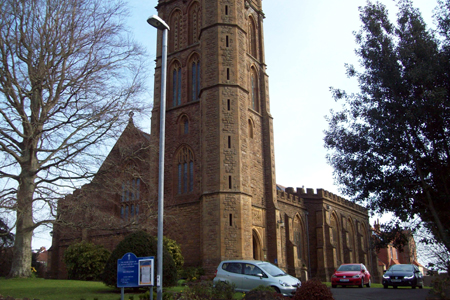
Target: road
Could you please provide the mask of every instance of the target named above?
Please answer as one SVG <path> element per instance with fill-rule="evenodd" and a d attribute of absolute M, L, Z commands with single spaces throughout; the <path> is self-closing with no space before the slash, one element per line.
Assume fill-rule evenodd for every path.
<path fill-rule="evenodd" d="M 366 300 L 425 300 L 429 295 L 429 289 L 420 289 L 402 288 L 400 287 L 396 289 L 391 288 L 387 289 L 379 288 L 363 288 L 351 287 L 343 288 L 340 287 L 336 288 L 331 288 L 332 293 L 335 300 L 347 300 L 351 299 Z"/>

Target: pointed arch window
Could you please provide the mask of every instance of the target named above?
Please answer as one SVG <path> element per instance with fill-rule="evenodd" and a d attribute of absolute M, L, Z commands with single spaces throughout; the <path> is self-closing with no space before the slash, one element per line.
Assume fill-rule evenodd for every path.
<path fill-rule="evenodd" d="M 356 261 L 356 252 L 354 239 L 355 233 L 354 227 L 351 219 L 348 219 L 347 224 L 348 222 L 347 243 L 347 247 L 351 250 L 350 252 L 349 263 L 357 262 Z"/>
<path fill-rule="evenodd" d="M 258 86 L 258 82 L 256 70 L 252 67 L 251 69 L 250 76 L 250 86 L 251 108 L 256 111 L 259 111 L 259 107 L 258 92 L 259 91 Z"/>
<path fill-rule="evenodd" d="M 335 214 L 333 214 L 332 213 L 330 222 L 331 230 L 331 237 L 330 239 L 332 243 L 336 249 L 336 257 L 337 261 L 334 263 L 338 266 L 341 262 L 341 245 L 339 233 L 340 233 L 338 222 L 337 220 L 338 220 Z"/>
<path fill-rule="evenodd" d="M 189 12 L 189 44 L 197 43 L 200 40 L 198 40 L 200 32 L 201 24 L 201 11 L 199 3 L 196 0 L 192 5 Z"/>
<path fill-rule="evenodd" d="M 138 204 L 140 200 L 140 188 L 141 190 L 140 183 L 140 178 L 135 178 L 122 183 L 122 189 L 121 202 L 120 214 L 122 219 L 127 220 L 130 218 L 138 216 L 139 212 L 139 206 Z"/>
<path fill-rule="evenodd" d="M 197 101 L 199 100 L 200 90 L 201 89 L 200 78 L 201 73 L 200 60 L 198 55 L 195 55 L 191 61 L 190 66 L 190 100 L 193 101 Z"/>
<path fill-rule="evenodd" d="M 183 115 L 179 120 L 178 126 L 179 128 L 179 135 L 187 135 L 189 132 L 189 120 L 187 116 L 185 115 Z"/>
<path fill-rule="evenodd" d="M 184 146 L 178 153 L 177 158 L 177 181 L 178 183 L 177 194 L 184 194 L 192 192 L 194 187 L 194 159 L 193 152 L 188 147 Z"/>
<path fill-rule="evenodd" d="M 294 243 L 296 244 L 297 248 L 297 258 L 303 260 L 304 263 L 306 260 L 306 254 L 307 252 L 305 251 L 306 247 L 306 240 L 304 234 L 304 230 L 301 218 L 297 215 L 294 219 L 293 229 L 294 237 Z"/>
<path fill-rule="evenodd" d="M 251 17 L 249 17 L 249 28 L 248 33 L 249 31 L 248 39 L 248 43 L 249 47 L 248 51 L 253 57 L 257 58 L 257 52 L 256 33 L 256 25 L 254 19 Z"/>
<path fill-rule="evenodd" d="M 248 134 L 249 138 L 253 139 L 254 138 L 254 134 L 253 123 L 251 119 L 249 119 L 248 122 Z"/>
<path fill-rule="evenodd" d="M 181 91 L 182 77 L 181 66 L 182 65 L 177 62 L 175 63 L 174 63 L 171 70 L 171 74 L 172 78 L 171 83 L 172 105 L 173 107 L 181 105 Z"/>
<path fill-rule="evenodd" d="M 169 52 L 178 51 L 181 47 L 181 37 L 180 39 L 181 31 L 181 22 L 182 16 L 181 11 L 177 10 L 172 15 L 170 19 L 170 23 L 169 40 Z"/>

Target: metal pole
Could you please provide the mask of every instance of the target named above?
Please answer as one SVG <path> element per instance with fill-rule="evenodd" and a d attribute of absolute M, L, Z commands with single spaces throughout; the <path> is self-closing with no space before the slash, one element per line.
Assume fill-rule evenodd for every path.
<path fill-rule="evenodd" d="M 167 53 L 167 40 L 168 30 L 163 28 L 162 45 L 162 54 L 161 77 L 161 90 L 160 113 L 159 158 L 159 172 L 158 195 L 158 213 L 157 258 L 158 261 L 157 266 L 157 300 L 162 300 L 163 270 L 163 225 L 164 203 L 164 169 L 165 135 L 165 121 L 166 111 L 165 107 L 166 99 L 166 75 Z"/>
<path fill-rule="evenodd" d="M 166 82 L 167 48 L 168 33 L 169 27 L 162 19 L 155 15 L 153 15 L 147 19 L 148 24 L 158 29 L 163 31 L 162 40 L 162 53 L 161 76 L 161 88 L 160 111 L 160 124 L 159 147 L 159 166 L 158 189 L 158 212 L 157 255 L 157 300 L 162 300 L 163 270 L 163 240 L 164 194 L 164 167 L 165 145 L 165 121 L 166 111 L 165 107 L 166 99 Z"/>

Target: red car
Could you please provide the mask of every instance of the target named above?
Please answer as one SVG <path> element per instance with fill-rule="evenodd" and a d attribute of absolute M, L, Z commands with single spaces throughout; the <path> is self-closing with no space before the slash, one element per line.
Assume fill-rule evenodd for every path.
<path fill-rule="evenodd" d="M 332 288 L 336 288 L 339 284 L 344 287 L 354 285 L 363 288 L 365 284 L 367 287 L 371 287 L 371 275 L 363 264 L 342 264 L 335 272 L 331 277 Z"/>

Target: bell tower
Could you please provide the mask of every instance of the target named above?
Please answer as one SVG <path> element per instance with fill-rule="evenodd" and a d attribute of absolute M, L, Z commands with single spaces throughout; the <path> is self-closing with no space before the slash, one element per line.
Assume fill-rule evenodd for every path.
<path fill-rule="evenodd" d="M 207 270 L 214 270 L 220 261 L 226 259 L 259 259 L 274 262 L 280 257 L 280 243 L 277 228 L 277 214 L 275 168 L 273 141 L 273 122 L 269 107 L 268 80 L 264 56 L 263 22 L 264 16 L 260 0 L 160 0 L 157 7 L 159 16 L 170 26 L 169 36 L 167 80 L 165 176 L 165 221 L 164 234 L 180 242 L 187 265 L 201 266 Z M 151 183 L 156 200 L 158 171 L 159 109 L 161 54 L 161 35 L 159 31 L 155 83 L 155 101 L 152 114 Z"/>

